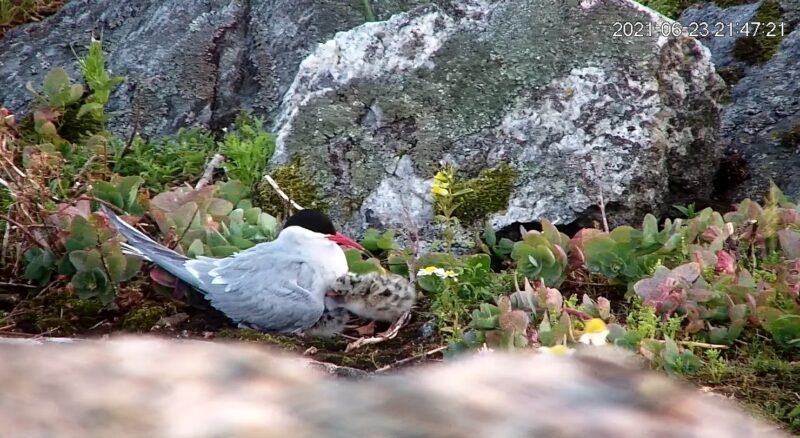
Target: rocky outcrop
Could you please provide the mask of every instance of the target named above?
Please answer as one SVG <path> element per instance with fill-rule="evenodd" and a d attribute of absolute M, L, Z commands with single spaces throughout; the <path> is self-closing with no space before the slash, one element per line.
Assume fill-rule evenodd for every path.
<path fill-rule="evenodd" d="M 325 198 L 337 199 L 330 207 L 334 218 L 354 234 L 368 227 L 420 227 L 424 240 L 430 240 L 432 212 L 429 190 L 440 159 L 455 163 L 464 178 L 478 177 L 480 170 L 508 164 L 517 174 L 508 193 L 493 193 L 500 198 L 500 209 L 481 215 L 498 227 L 545 218 L 570 223 L 597 203 L 599 189 L 615 209 L 612 222 L 638 220 L 646 212 L 656 212 L 666 202 L 709 194 L 719 152 L 716 136 L 719 97 L 723 84 L 713 69 L 707 49 L 691 38 L 627 37 L 615 34 L 614 22 L 662 23 L 662 18 L 630 1 L 516 1 L 493 3 L 478 1 L 463 2 L 463 13 L 456 16 L 432 5 L 377 23 L 370 23 L 336 35 L 304 60 L 283 101 L 274 127 L 279 134 L 274 166 L 300 159 Z M 478 199 L 473 211 L 498 199 Z"/>
<path fill-rule="evenodd" d="M 733 33 L 726 29 L 721 36 L 710 34 L 700 40 L 710 48 L 715 66 L 730 87 L 729 101 L 721 110 L 720 142 L 731 158 L 722 169 L 722 177 L 717 186 L 719 194 L 733 200 L 739 200 L 748 197 L 759 200 L 768 192 L 770 178 L 793 199 L 800 197 L 800 117 L 800 30 L 796 27 L 800 20 L 800 3 L 795 0 L 782 1 L 764 0 L 752 4 L 723 8 L 712 4 L 687 9 L 679 20 L 688 26 L 694 23 L 720 23 L 732 25 Z M 753 35 L 756 30 L 755 23 L 759 23 L 761 29 Z M 743 27 L 749 22 L 749 28 Z"/>
<path fill-rule="evenodd" d="M 620 437 L 662 436 L 667 437 L 698 436 L 714 431 L 717 436 L 785 437 L 776 427 L 757 421 L 722 397 L 710 397 L 666 377 L 627 366 L 631 354 L 603 347 L 591 347 L 569 357 L 527 354 L 492 353 L 394 375 L 356 379 L 333 379 L 302 364 L 301 359 L 250 345 L 222 345 L 209 342 L 127 337 L 108 341 L 38 345 L 0 345 L 0 420 L 5 438 L 41 437 L 193 438 L 279 436 L 308 437 L 392 436 L 439 437 L 485 436 Z"/>
<path fill-rule="evenodd" d="M 718 98 L 723 86 L 710 63 L 708 50 L 689 37 L 660 38 L 657 33 L 665 19 L 629 0 L 536 1 L 450 0 L 373 0 L 377 22 L 365 22 L 364 2 L 147 0 L 135 2 L 73 0 L 47 22 L 15 28 L 0 41 L 0 76 L 13 86 L 0 87 L 0 101 L 14 110 L 24 109 L 29 97 L 20 84 L 38 83 L 49 68 L 61 65 L 76 67 L 71 46 L 84 47 L 90 30 L 103 38 L 111 70 L 129 79 L 111 95 L 112 132 L 128 135 L 134 122 L 147 134 L 168 133 L 187 125 L 225 126 L 240 108 L 268 117 L 278 135 L 278 149 L 271 168 L 300 162 L 304 180 L 318 198 L 326 200 L 334 220 L 355 236 L 368 227 L 417 227 L 424 243 L 434 239 L 429 183 L 441 159 L 453 162 L 464 179 L 480 177 L 483 190 L 464 206 L 468 223 L 489 220 L 497 227 L 547 218 L 565 223 L 581 219 L 595 209 L 600 189 L 604 191 L 612 224 L 638 220 L 647 212 L 659 212 L 662 206 L 709 195 L 718 157 Z M 646 31 L 637 36 L 626 35 L 621 23 L 642 23 Z"/>
<path fill-rule="evenodd" d="M 70 0 L 59 13 L 40 23 L 34 23 L 12 29 L 0 41 L 0 103 L 14 111 L 23 111 L 31 98 L 24 85 L 29 81 L 39 85 L 50 68 L 65 67 L 78 78 L 75 52 L 82 55 L 92 33 L 104 41 L 109 69 L 128 78 L 114 93 L 110 105 L 112 131 L 127 137 L 132 123 L 137 123 L 145 134 L 168 134 L 183 126 L 225 126 L 240 109 L 250 109 L 262 115 L 270 115 L 280 102 L 281 97 L 291 83 L 300 62 L 314 45 L 326 40 L 339 31 L 352 28 L 365 22 L 363 3 L 304 0 L 263 1 L 259 0 L 139 0 L 132 2 L 105 0 Z M 374 8 L 379 19 L 426 2 L 418 0 L 384 0 Z"/>

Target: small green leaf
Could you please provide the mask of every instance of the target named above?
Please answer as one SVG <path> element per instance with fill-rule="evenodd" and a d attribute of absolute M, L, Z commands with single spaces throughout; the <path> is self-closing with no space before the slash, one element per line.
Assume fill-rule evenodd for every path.
<path fill-rule="evenodd" d="M 66 250 L 70 252 L 96 245 L 98 242 L 98 236 L 96 231 L 88 221 L 81 216 L 76 216 L 72 218 L 70 226 L 70 237 L 65 243 Z"/>
<path fill-rule="evenodd" d="M 417 276 L 417 282 L 422 289 L 433 294 L 437 294 L 442 293 L 445 289 L 445 283 L 443 279 L 435 275 L 427 275 L 423 276 Z"/>
<path fill-rule="evenodd" d="M 223 245 L 221 246 L 210 247 L 210 251 L 214 257 L 228 257 L 240 251 L 240 249 L 235 246 L 229 245 Z"/>
<path fill-rule="evenodd" d="M 262 211 L 259 207 L 256 207 L 245 210 L 243 215 L 244 219 L 248 224 L 253 225 L 257 225 L 259 221 Z"/>
<path fill-rule="evenodd" d="M 144 179 L 138 176 L 129 176 L 122 179 L 117 186 L 117 191 L 120 195 L 122 199 L 122 205 L 119 207 L 128 212 L 135 202 L 136 204 L 139 187 L 144 183 Z"/>
<path fill-rule="evenodd" d="M 386 251 L 393 249 L 395 247 L 394 236 L 394 230 L 388 230 L 382 234 L 376 243 L 379 250 L 380 249 Z"/>
<path fill-rule="evenodd" d="M 43 92 L 48 98 L 60 94 L 65 88 L 69 86 L 70 79 L 65 69 L 61 68 L 54 68 L 47 73 L 43 82 Z"/>
<path fill-rule="evenodd" d="M 377 259 L 371 258 L 367 260 L 363 260 L 360 252 L 354 249 L 349 249 L 344 253 L 348 262 L 349 271 L 358 274 L 362 274 L 370 272 L 382 272 L 382 267 Z"/>
<path fill-rule="evenodd" d="M 223 199 L 217 198 L 212 199 L 207 208 L 207 213 L 213 216 L 218 217 L 226 216 L 233 211 L 233 204 L 229 201 Z"/>
<path fill-rule="evenodd" d="M 122 195 L 113 184 L 103 181 L 97 181 L 93 183 L 92 192 L 94 196 L 119 208 L 124 210 L 125 206 Z"/>
<path fill-rule="evenodd" d="M 40 285 L 44 285 L 49 282 L 55 267 L 55 256 L 51 251 L 38 248 L 32 248 L 25 252 L 24 256 L 26 261 L 26 266 L 23 277 L 29 280 L 37 282 Z"/>
<path fill-rule="evenodd" d="M 84 87 L 79 84 L 75 84 L 70 87 L 68 99 L 66 103 L 71 104 L 78 101 L 84 93 Z"/>
<path fill-rule="evenodd" d="M 496 244 L 496 235 L 495 231 L 490 222 L 487 222 L 484 228 L 483 235 L 484 240 L 490 247 L 494 247 Z"/>
<path fill-rule="evenodd" d="M 101 103 L 92 102 L 88 103 L 82 105 L 77 114 L 78 119 L 82 117 L 88 113 L 96 113 L 102 111 L 104 107 Z"/>
<path fill-rule="evenodd" d="M 204 246 L 203 242 L 199 239 L 194 239 L 190 246 L 188 248 L 186 253 L 187 257 L 193 258 L 197 258 L 199 256 L 204 256 Z"/>

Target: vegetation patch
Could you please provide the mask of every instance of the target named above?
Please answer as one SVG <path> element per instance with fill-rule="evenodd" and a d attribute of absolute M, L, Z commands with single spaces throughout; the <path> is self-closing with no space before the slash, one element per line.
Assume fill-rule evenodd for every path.
<path fill-rule="evenodd" d="M 759 29 L 750 28 L 756 34 L 740 37 L 735 41 L 733 51 L 734 58 L 751 65 L 762 64 L 770 60 L 777 51 L 783 39 L 789 30 L 785 28 L 785 24 L 781 22 L 781 9 L 779 0 L 764 0 L 764 1 L 750 22 L 760 23 Z"/>
<path fill-rule="evenodd" d="M 36 21 L 40 21 L 46 17 L 55 13 L 63 6 L 65 0 L 0 0 L 0 40 L 8 30 L 15 26 Z"/>
<path fill-rule="evenodd" d="M 145 332 L 149 331 L 163 318 L 178 313 L 174 304 L 163 304 L 147 302 L 130 310 L 123 318 L 122 327 L 126 330 L 133 332 Z"/>
<path fill-rule="evenodd" d="M 312 182 L 313 180 L 306 170 L 307 168 L 300 157 L 296 156 L 287 163 L 278 167 L 270 175 L 288 197 L 305 208 L 313 208 L 323 211 L 327 211 L 329 203 L 320 197 L 317 186 Z M 288 202 L 276 192 L 274 188 L 266 181 L 261 181 L 258 186 L 257 193 L 257 205 L 270 214 L 277 216 L 285 216 L 289 209 Z"/>
<path fill-rule="evenodd" d="M 795 149 L 800 147 L 800 123 L 796 123 L 792 128 L 787 131 L 779 133 L 777 136 L 780 141 L 781 146 L 787 148 Z"/>
<path fill-rule="evenodd" d="M 459 206 L 454 210 L 453 214 L 466 222 L 471 223 L 485 219 L 487 215 L 505 210 L 519 172 L 505 162 L 495 168 L 482 170 L 477 178 L 461 181 L 457 181 L 454 185 L 454 191 L 469 190 L 460 199 Z"/>
<path fill-rule="evenodd" d="M 697 3 L 691 0 L 637 0 L 637 2 L 666 16 L 672 19 L 678 19 L 683 11 L 687 8 Z"/>

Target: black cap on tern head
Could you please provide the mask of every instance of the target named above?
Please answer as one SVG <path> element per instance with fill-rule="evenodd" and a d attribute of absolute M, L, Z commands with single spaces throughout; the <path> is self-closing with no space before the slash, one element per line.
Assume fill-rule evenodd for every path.
<path fill-rule="evenodd" d="M 328 216 L 318 210 L 310 209 L 304 209 L 298 211 L 287 220 L 284 225 L 283 229 L 293 226 L 298 226 L 309 230 L 315 232 L 327 235 L 335 235 L 337 232 L 332 222 Z"/>

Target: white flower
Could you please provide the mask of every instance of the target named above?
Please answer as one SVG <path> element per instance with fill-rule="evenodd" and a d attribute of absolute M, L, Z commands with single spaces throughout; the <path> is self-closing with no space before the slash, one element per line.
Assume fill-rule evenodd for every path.
<path fill-rule="evenodd" d="M 593 318 L 585 323 L 585 332 L 579 337 L 579 342 L 589 345 L 593 345 L 598 346 L 607 344 L 606 339 L 609 333 L 609 331 L 606 325 L 601 319 Z"/>
<path fill-rule="evenodd" d="M 552 347 L 541 347 L 537 348 L 544 353 L 556 356 L 565 356 L 574 354 L 575 350 L 564 345 L 556 345 Z"/>
<path fill-rule="evenodd" d="M 431 275 L 435 275 L 441 278 L 444 278 L 448 276 L 445 270 L 441 268 L 438 268 L 434 266 L 430 266 L 420 269 L 417 273 L 418 277 Z"/>

